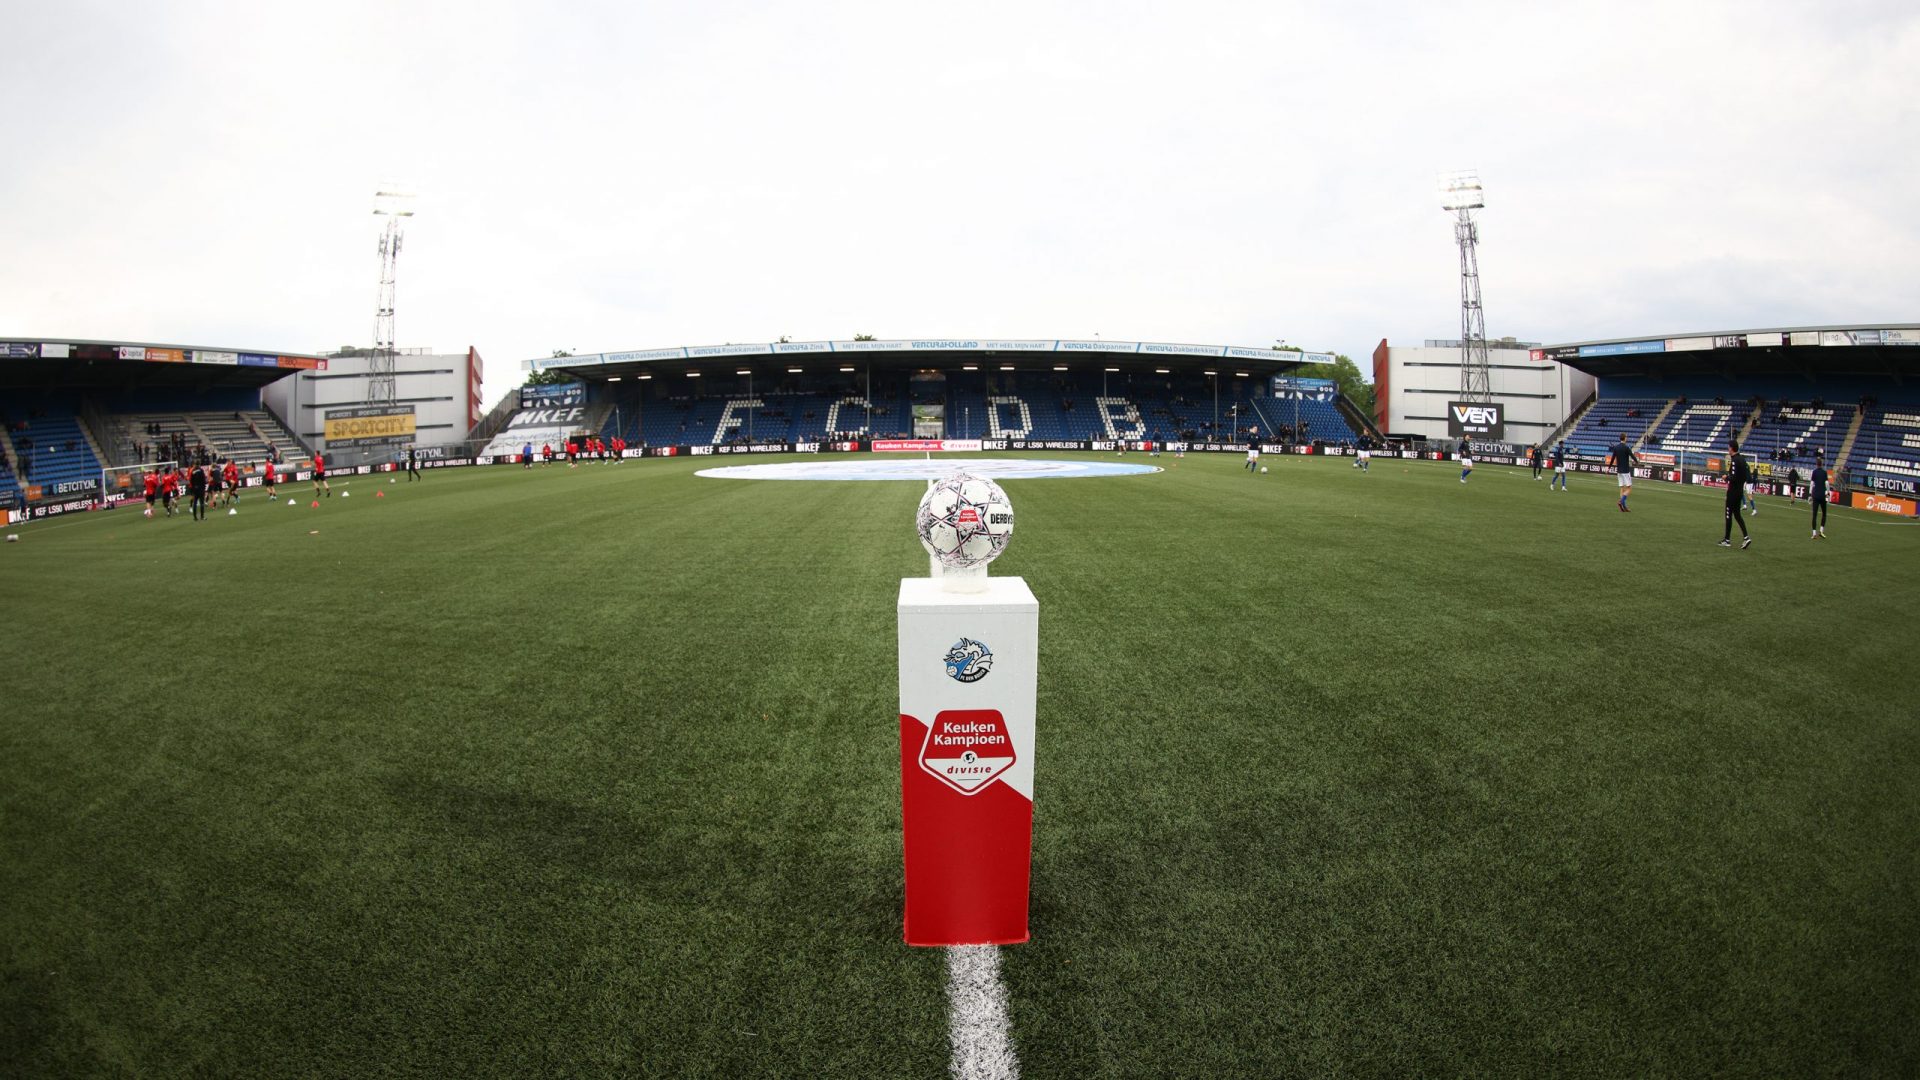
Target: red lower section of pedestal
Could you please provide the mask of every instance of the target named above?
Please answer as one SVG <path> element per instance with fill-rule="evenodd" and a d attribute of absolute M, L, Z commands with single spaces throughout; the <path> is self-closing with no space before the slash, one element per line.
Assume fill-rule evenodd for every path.
<path fill-rule="evenodd" d="M 903 713 L 901 717 L 901 757 L 906 889 L 904 940 L 911 945 L 1009 944 L 1027 941 L 1033 803 L 999 779 L 971 795 L 963 793 L 923 769 L 919 759 L 929 725 Z"/>

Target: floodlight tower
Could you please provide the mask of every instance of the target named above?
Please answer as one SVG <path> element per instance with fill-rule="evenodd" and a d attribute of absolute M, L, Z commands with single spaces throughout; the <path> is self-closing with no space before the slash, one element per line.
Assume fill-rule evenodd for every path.
<path fill-rule="evenodd" d="M 1461 280 L 1461 401 L 1491 401 L 1490 376 L 1480 284 L 1477 263 L 1477 229 L 1471 211 L 1484 207 L 1483 189 L 1475 171 L 1442 174 L 1439 185 L 1442 208 L 1456 214 L 1455 231 L 1460 254 Z"/>
<path fill-rule="evenodd" d="M 369 367 L 366 399 L 369 405 L 392 405 L 395 401 L 395 337 L 394 324 L 396 289 L 397 259 L 401 249 L 405 219 L 412 216 L 412 194 L 392 189 L 376 191 L 373 214 L 386 218 L 378 248 L 381 259 L 381 279 L 376 311 L 375 344 Z"/>

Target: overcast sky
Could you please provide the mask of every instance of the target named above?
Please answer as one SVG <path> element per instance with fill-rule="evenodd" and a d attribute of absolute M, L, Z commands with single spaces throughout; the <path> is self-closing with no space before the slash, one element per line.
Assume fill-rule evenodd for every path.
<path fill-rule="evenodd" d="M 1478 168 L 1488 190 L 1480 244 L 1488 334 L 1549 341 L 1693 330 L 1920 319 L 1920 4 L 1897 2 L 1425 3 L 690 3 L 686 4 L 0 2 L 8 69 L 0 97 L 0 333 L 310 350 L 371 343 L 378 274 L 372 192 L 392 179 L 420 192 L 399 267 L 398 343 L 483 353 L 490 401 L 521 380 L 517 362 L 552 351 L 877 336 L 1091 337 L 1334 349 L 1362 358 L 1382 336 L 1401 343 L 1458 334 L 1458 268 L 1450 220 L 1433 195 L 1436 173 Z"/>

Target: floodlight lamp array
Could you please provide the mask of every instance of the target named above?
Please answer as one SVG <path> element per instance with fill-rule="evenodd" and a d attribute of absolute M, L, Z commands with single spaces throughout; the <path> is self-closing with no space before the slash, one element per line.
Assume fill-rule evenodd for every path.
<path fill-rule="evenodd" d="M 1440 175 L 1438 193 L 1442 208 L 1450 212 L 1481 208 L 1485 206 L 1483 189 L 1476 171 L 1468 171 Z"/>

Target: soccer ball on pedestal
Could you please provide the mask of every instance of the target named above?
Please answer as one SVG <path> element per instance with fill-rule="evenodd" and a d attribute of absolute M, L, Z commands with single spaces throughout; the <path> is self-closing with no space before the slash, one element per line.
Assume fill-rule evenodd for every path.
<path fill-rule="evenodd" d="M 959 570 L 986 565 L 1006 548 L 1013 526 L 1013 511 L 1005 493 L 994 481 L 962 472 L 934 482 L 923 496 L 916 515 L 917 534 L 929 554 L 943 566 Z"/>

